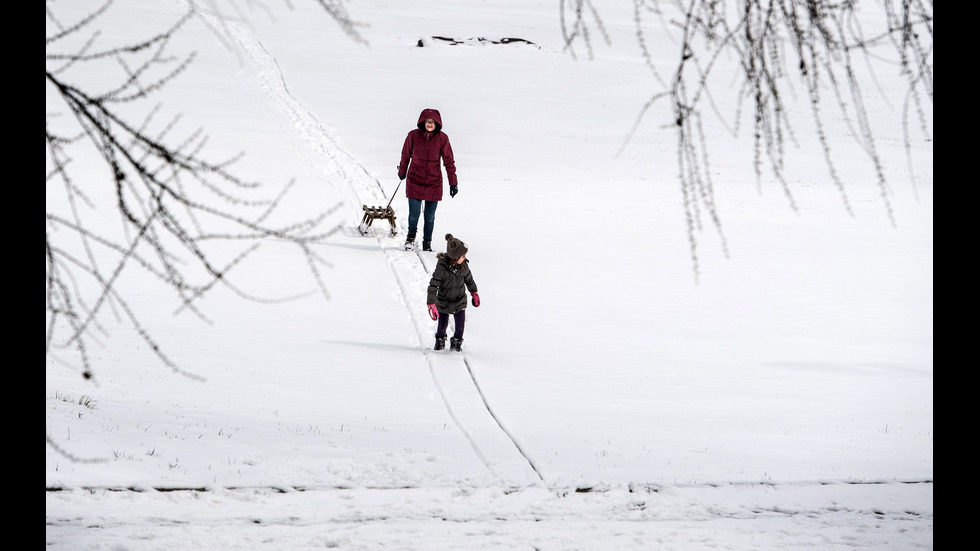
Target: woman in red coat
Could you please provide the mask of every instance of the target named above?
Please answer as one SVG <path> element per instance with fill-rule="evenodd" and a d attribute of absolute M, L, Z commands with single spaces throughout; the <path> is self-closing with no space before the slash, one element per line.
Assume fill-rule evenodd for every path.
<path fill-rule="evenodd" d="M 409 203 L 408 232 L 405 249 L 410 251 L 414 248 L 418 222 L 424 204 L 423 250 L 430 251 L 436 209 L 443 196 L 443 183 L 440 159 L 445 167 L 449 182 L 451 198 L 457 194 L 457 181 L 455 164 L 452 150 L 448 136 L 442 130 L 442 120 L 438 110 L 428 108 L 421 111 L 416 129 L 409 132 L 404 142 L 398 167 L 398 177 L 402 180 L 407 178 L 406 193 Z"/>

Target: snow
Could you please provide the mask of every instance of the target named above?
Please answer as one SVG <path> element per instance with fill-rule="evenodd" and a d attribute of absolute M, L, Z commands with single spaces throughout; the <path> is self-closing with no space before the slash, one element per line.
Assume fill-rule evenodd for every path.
<path fill-rule="evenodd" d="M 882 191 L 851 129 L 833 115 L 833 145 L 852 216 L 816 150 L 802 91 L 789 103 L 801 120 L 787 173 L 796 212 L 777 181 L 754 179 L 746 128 L 734 137 L 713 116 L 704 119 L 713 143 L 711 170 L 724 241 L 707 221 L 698 236 L 697 273 L 691 260 L 669 112 L 650 112 L 627 142 L 641 108 L 658 87 L 636 45 L 631 6 L 600 6 L 611 45 L 593 36 L 593 59 L 581 45 L 573 56 L 563 51 L 557 3 L 548 1 L 394 2 L 367 0 L 347 5 L 368 45 L 348 38 L 314 1 L 266 12 L 246 4 L 249 25 L 198 16 L 170 47 L 199 54 L 189 71 L 159 92 L 164 111 L 183 113 L 182 128 L 204 127 L 217 159 L 246 151 L 238 170 L 277 187 L 296 177 L 291 208 L 298 214 L 339 203 L 340 230 L 313 247 L 333 265 L 322 274 L 329 292 L 284 302 L 251 302 L 218 287 L 199 305 L 210 323 L 197 319 L 156 283 L 134 271 L 120 281 L 167 353 L 189 376 L 163 366 L 124 322 L 107 318 L 100 348 L 93 351 L 95 378 L 86 381 L 67 349 L 46 357 L 46 433 L 78 462 L 46 447 L 46 547 L 50 550 L 299 549 L 931 549 L 933 545 L 933 239 L 932 142 L 914 133 L 909 159 L 899 136 L 904 85 L 894 68 L 878 73 L 864 100 L 878 135 L 893 223 L 882 201 Z M 391 238 L 379 223 L 367 238 L 356 231 L 362 205 L 385 205 L 398 184 L 395 168 L 402 141 L 424 107 L 439 108 L 456 155 L 460 193 L 437 208 L 435 248 L 449 232 L 466 242 L 482 305 L 468 310 L 463 353 L 430 351 L 435 326 L 423 305 L 434 254 L 401 251 L 408 210 L 402 187 L 393 201 L 402 235 Z M 301 254 L 273 240 L 230 273 L 235 286 L 263 299 L 294 296 L 316 290 Z M 106 41 L 164 27 L 183 13 L 184 2 L 111 8 Z M 675 38 L 652 22 L 645 40 L 669 62 Z M 52 4 L 66 22 L 89 12 L 94 2 Z M 522 38 L 534 43 L 488 44 L 473 37 Z M 732 116 L 732 98 L 714 97 L 724 115 Z M 92 223 L 112 223 L 111 202 Z M 59 196 L 48 189 L 47 209 L 61 208 Z M 77 162 L 98 182 L 97 163 Z M 47 112 L 61 109 L 49 89 Z M 462 39 L 452 46 L 432 36 Z"/>

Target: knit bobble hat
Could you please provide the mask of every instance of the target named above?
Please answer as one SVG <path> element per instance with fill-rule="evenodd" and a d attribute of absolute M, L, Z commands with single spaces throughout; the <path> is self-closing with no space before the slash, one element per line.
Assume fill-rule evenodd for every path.
<path fill-rule="evenodd" d="M 468 250 L 464 242 L 456 238 L 454 238 L 452 234 L 446 234 L 447 246 L 446 255 L 451 259 L 457 259 L 466 254 Z"/>

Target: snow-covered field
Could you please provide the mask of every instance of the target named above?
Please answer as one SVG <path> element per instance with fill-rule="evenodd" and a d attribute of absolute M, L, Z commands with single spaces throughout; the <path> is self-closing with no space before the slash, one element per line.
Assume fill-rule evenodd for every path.
<path fill-rule="evenodd" d="M 832 146 L 854 215 L 848 213 L 815 145 L 803 93 L 789 102 L 800 121 L 786 174 L 798 211 L 794 212 L 778 182 L 755 179 L 747 127 L 734 137 L 709 116 L 704 121 L 712 140 L 711 171 L 725 243 L 708 223 L 698 234 L 698 276 L 692 267 L 669 112 L 650 112 L 626 144 L 642 106 L 659 89 L 636 44 L 631 5 L 597 6 L 612 44 L 593 36 L 593 59 L 579 45 L 576 58 L 564 51 L 556 1 L 395 2 L 372 0 L 347 5 L 368 45 L 346 37 L 315 1 L 263 11 L 246 2 L 249 24 L 220 25 L 202 13 L 171 47 L 199 55 L 187 73 L 159 92 L 164 111 L 185 114 L 181 126 L 206 129 L 216 158 L 246 151 L 238 171 L 275 186 L 297 178 L 291 197 L 295 213 L 340 202 L 341 230 L 313 247 L 333 265 L 323 275 L 331 298 L 315 294 L 284 303 L 249 302 L 228 289 L 216 289 L 199 305 L 212 323 L 202 323 L 136 270 L 119 280 L 167 353 L 191 378 L 164 367 L 126 324 L 108 317 L 101 348 L 91 351 L 96 377 L 86 382 L 67 350 L 46 357 L 46 433 L 78 462 L 46 449 L 46 548 L 51 550 L 240 549 L 734 549 L 931 549 L 933 545 L 933 143 L 912 127 L 912 153 L 907 159 L 899 125 L 905 86 L 894 67 L 882 67 L 863 98 L 879 141 L 894 225 L 856 137 L 831 112 Z M 446 232 L 465 240 L 483 304 L 469 308 L 463 353 L 429 351 L 435 327 L 423 304 L 435 254 L 401 250 L 408 207 L 401 187 L 393 202 L 402 234 L 391 238 L 380 226 L 367 238 L 356 232 L 362 205 L 385 205 L 398 184 L 395 168 L 404 136 L 425 107 L 439 109 L 456 155 L 460 194 L 438 206 L 435 246 Z M 315 288 L 304 259 L 284 243 L 270 242 L 229 275 L 236 287 L 265 298 L 300 295 Z M 186 5 L 172 2 L 115 5 L 106 15 L 103 41 L 138 36 L 178 18 Z M 646 39 L 665 68 L 674 59 L 676 38 L 652 21 Z M 48 2 L 66 22 L 90 12 L 93 2 Z M 111 200 L 92 214 L 93 223 L 113 223 Z M 714 97 L 720 112 L 732 118 L 733 98 Z M 63 208 L 60 195 L 48 189 L 47 209 Z M 495 45 L 475 37 L 530 40 Z M 47 111 L 62 110 L 49 89 Z"/>

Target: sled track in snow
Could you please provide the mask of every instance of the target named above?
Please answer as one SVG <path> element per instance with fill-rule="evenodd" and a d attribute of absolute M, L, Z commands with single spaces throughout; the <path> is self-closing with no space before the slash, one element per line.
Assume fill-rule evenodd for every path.
<path fill-rule="evenodd" d="M 466 429 L 454 411 L 443 387 L 439 382 L 433 361 L 425 351 L 422 340 L 424 332 L 416 317 L 411 310 L 407 283 L 399 276 L 388 250 L 384 248 L 380 238 L 377 238 L 379 245 L 382 249 L 388 261 L 388 265 L 398 286 L 402 302 L 409 311 L 419 342 L 419 346 L 425 356 L 428 367 L 435 386 L 449 415 L 468 441 L 476 454 L 487 468 L 493 471 L 491 464 L 481 450 L 473 435 Z M 420 257 L 419 260 L 424 268 L 424 262 Z"/>
<path fill-rule="evenodd" d="M 465 352 L 461 352 L 460 356 L 470 378 L 484 406 L 494 422 L 507 437 L 541 481 L 545 480 L 542 474 L 532 459 L 520 444 L 517 439 L 504 425 L 491 406 L 476 377 L 469 358 Z M 422 254 L 416 249 L 416 254 L 422 266 L 424 273 L 429 274 L 434 271 L 434 267 L 427 266 Z M 427 352 L 426 358 L 435 379 L 434 368 Z M 421 330 L 417 330 L 421 338 L 422 333 Z"/>
<path fill-rule="evenodd" d="M 477 380 L 474 373 L 469 359 L 465 354 L 461 356 L 472 381 L 484 405 L 498 427 L 504 432 L 528 463 L 538 477 L 543 481 L 544 477 L 532 459 L 520 444 L 513 434 L 505 427 L 490 405 Z"/>
<path fill-rule="evenodd" d="M 379 191 L 383 199 L 388 200 L 381 183 L 370 175 L 365 167 L 339 146 L 333 134 L 307 109 L 289 91 L 277 61 L 251 33 L 235 24 L 219 18 L 205 11 L 199 11 L 200 18 L 234 55 L 244 53 L 255 70 L 256 85 L 268 106 L 286 117 L 296 133 L 294 137 L 301 139 L 312 153 L 307 155 L 307 159 L 314 171 L 326 174 L 338 172 L 347 186 L 338 185 L 331 179 L 325 178 L 344 198 L 350 209 L 360 212 L 360 205 L 377 203 Z M 401 298 L 412 319 L 419 341 L 420 350 L 425 357 L 434 384 L 449 414 L 483 464 L 493 473 L 493 468 L 471 431 L 467 429 L 451 405 L 445 389 L 438 378 L 434 359 L 422 342 L 427 335 L 417 313 L 424 305 L 412 305 L 409 283 L 397 271 L 398 260 L 395 255 L 403 256 L 405 252 L 385 246 L 381 237 L 376 236 L 379 247 L 385 256 L 398 287 Z M 483 405 L 495 424 L 520 454 L 540 480 L 545 480 L 536 464 L 498 417 L 478 382 L 470 358 L 462 352 L 460 358 Z M 414 275 L 427 278 L 431 272 L 420 251 L 415 250 L 421 271 Z"/>

